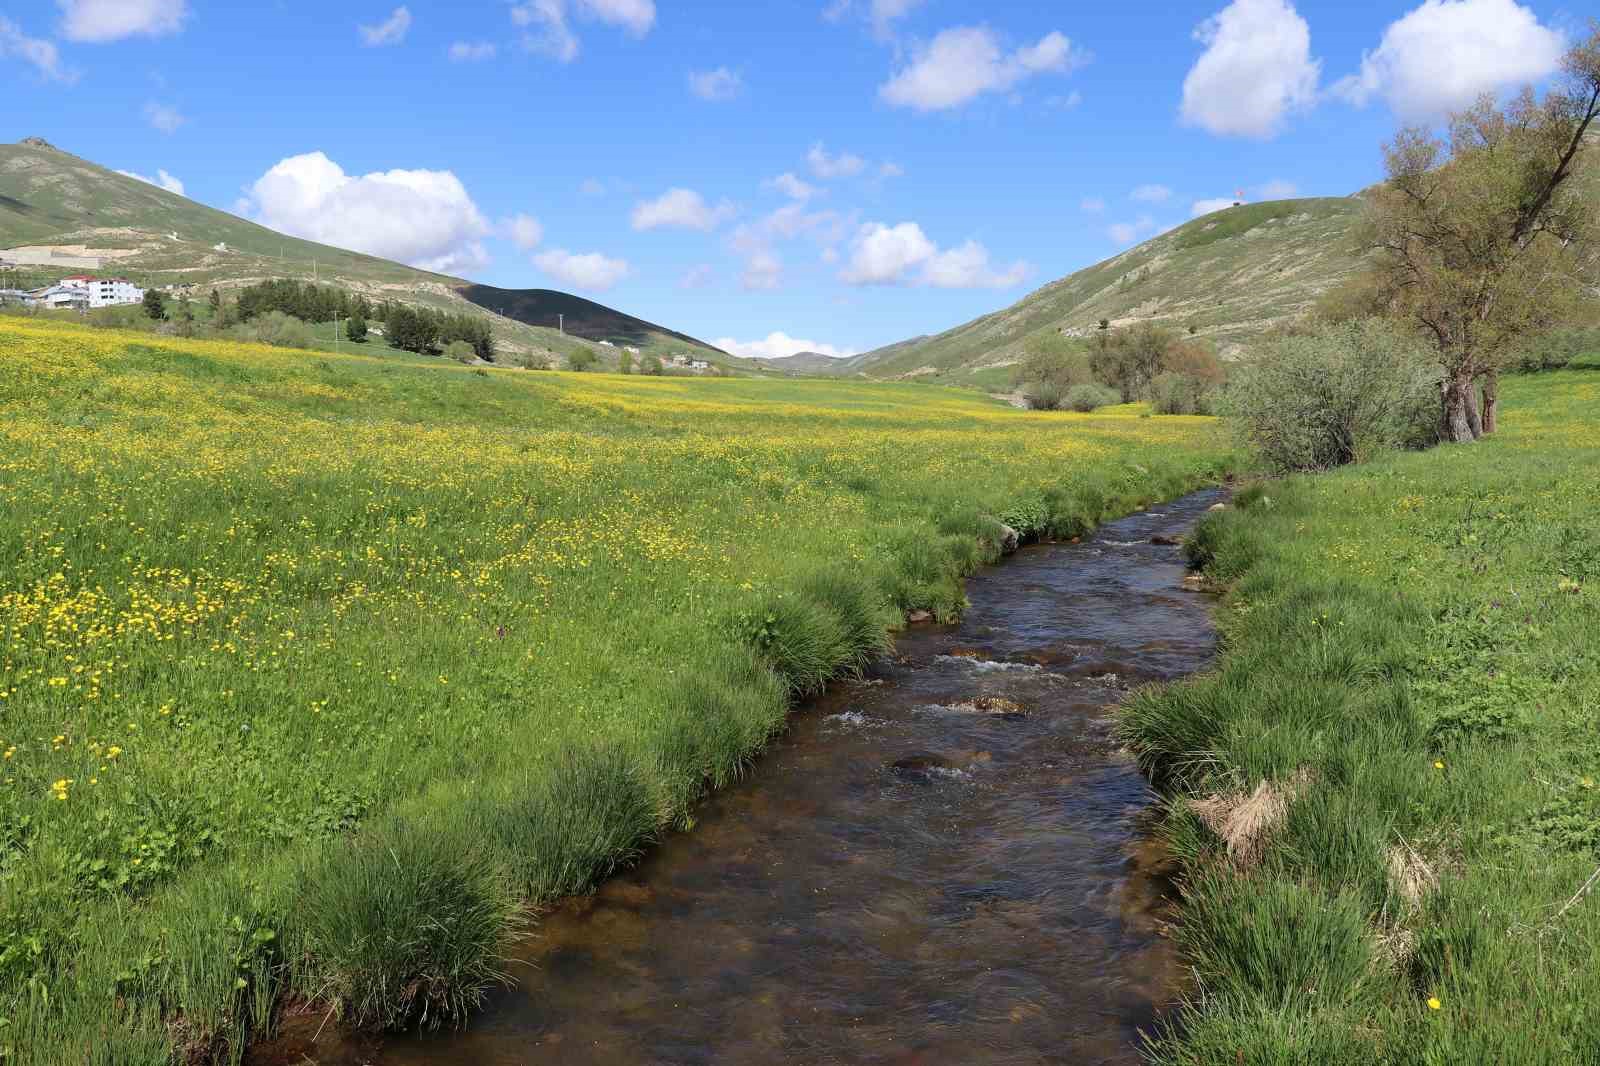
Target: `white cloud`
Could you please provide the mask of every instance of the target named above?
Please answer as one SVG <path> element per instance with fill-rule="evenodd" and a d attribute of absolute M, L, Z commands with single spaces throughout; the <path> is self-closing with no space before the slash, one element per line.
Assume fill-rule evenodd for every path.
<path fill-rule="evenodd" d="M 1236 202 L 1233 198 L 1225 197 L 1202 199 L 1194 202 L 1191 209 L 1191 217 L 1198 217 L 1231 207 Z M 1133 238 L 1129 238 L 1125 243 L 1130 243 Z"/>
<path fill-rule="evenodd" d="M 761 340 L 742 342 L 730 337 L 723 338 L 713 341 L 713 346 L 734 355 L 745 358 L 783 358 L 804 352 L 812 352 L 831 357 L 840 358 L 857 354 L 855 349 L 838 347 L 819 341 L 791 337 L 782 331 L 776 331 Z"/>
<path fill-rule="evenodd" d="M 524 251 L 531 250 L 543 241 L 544 231 L 542 225 L 535 217 L 520 213 L 502 221 L 500 229 L 518 248 Z"/>
<path fill-rule="evenodd" d="M 151 127 L 163 133 L 172 134 L 189 120 L 174 107 L 149 101 L 143 109 L 144 117 Z"/>
<path fill-rule="evenodd" d="M 712 102 L 719 102 L 735 99 L 743 89 L 742 76 L 724 66 L 709 71 L 691 71 L 688 76 L 688 81 L 691 92 L 700 99 Z"/>
<path fill-rule="evenodd" d="M 47 80 L 69 83 L 77 81 L 77 74 L 63 67 L 57 46 L 49 41 L 28 36 L 19 25 L 4 15 L 0 15 L 0 58 L 14 57 L 30 64 Z"/>
<path fill-rule="evenodd" d="M 513 24 L 523 30 L 522 44 L 525 49 L 549 55 L 561 62 L 570 62 L 576 58 L 581 44 L 569 25 L 567 0 L 525 0 L 512 6 L 510 12 Z M 573 7 L 578 17 L 620 27 L 634 37 L 643 37 L 654 24 L 656 12 L 653 0 L 575 0 Z"/>
<path fill-rule="evenodd" d="M 791 198 L 802 202 L 810 199 L 819 192 L 818 188 L 802 180 L 791 172 L 787 172 L 763 184 Z"/>
<path fill-rule="evenodd" d="M 1086 213 L 1096 214 L 1104 212 L 1107 206 L 1104 198 L 1094 197 L 1087 197 L 1080 200 L 1080 210 Z"/>
<path fill-rule="evenodd" d="M 824 180 L 855 176 L 861 173 L 867 164 L 861 157 L 848 153 L 830 155 L 825 149 L 822 142 L 816 142 L 808 151 L 806 158 L 813 175 Z"/>
<path fill-rule="evenodd" d="M 1266 138 L 1278 133 L 1288 112 L 1315 103 L 1321 64 L 1310 56 L 1310 27 L 1287 0 L 1236 0 L 1200 25 L 1193 36 L 1207 47 L 1184 80 L 1181 113 L 1184 121 L 1215 134 Z"/>
<path fill-rule="evenodd" d="M 898 164 L 893 162 L 883 162 L 878 169 L 878 177 L 881 179 L 888 179 L 904 176 L 905 172 L 904 168 Z"/>
<path fill-rule="evenodd" d="M 867 0 L 858 6 L 853 0 L 833 0 L 823 11 L 824 20 L 839 22 L 852 10 L 860 10 L 871 24 L 873 33 L 882 40 L 892 38 L 894 22 L 904 17 L 921 4 L 924 0 Z"/>
<path fill-rule="evenodd" d="M 1137 187 L 1130 192 L 1130 199 L 1140 202 L 1153 203 L 1164 203 L 1173 196 L 1173 190 L 1169 187 L 1158 184 L 1145 184 Z"/>
<path fill-rule="evenodd" d="M 1143 215 L 1131 222 L 1116 223 L 1107 227 L 1107 234 L 1111 240 L 1119 244 L 1132 244 L 1156 232 L 1158 227 L 1154 219 L 1148 215 Z"/>
<path fill-rule="evenodd" d="M 164 169 L 158 169 L 156 179 L 138 173 L 126 170 L 118 170 L 117 173 L 144 183 L 159 187 L 181 196 L 185 194 L 185 187 L 182 181 Z"/>
<path fill-rule="evenodd" d="M 1264 183 L 1256 188 L 1256 193 L 1259 198 L 1265 200 L 1273 200 L 1295 198 L 1299 193 L 1298 186 L 1293 182 L 1281 179 L 1275 179 Z"/>
<path fill-rule="evenodd" d="M 545 273 L 568 285 L 578 288 L 600 291 L 608 290 L 631 274 L 631 266 L 624 260 L 607 257 L 599 253 L 573 254 L 564 249 L 556 249 L 534 256 L 533 262 Z"/>
<path fill-rule="evenodd" d="M 1082 102 L 1083 98 L 1081 92 L 1076 89 L 1064 95 L 1053 95 L 1045 99 L 1045 107 L 1050 110 L 1065 111 L 1076 109 Z"/>
<path fill-rule="evenodd" d="M 1008 288 L 1021 283 L 1028 276 L 1029 266 L 1021 260 L 1002 270 L 996 270 L 989 264 L 989 253 L 981 244 L 970 240 L 961 246 L 941 252 L 933 257 L 924 267 L 922 283 L 936 288 Z"/>
<path fill-rule="evenodd" d="M 158 37 L 179 32 L 188 13 L 186 0 L 56 0 L 63 15 L 61 33 L 69 40 L 91 43 L 105 43 L 136 36 Z"/>
<path fill-rule="evenodd" d="M 839 275 L 841 280 L 853 285 L 920 285 L 944 288 L 1001 288 L 1018 284 L 1027 274 L 1028 266 L 1020 261 L 1000 272 L 992 268 L 986 248 L 972 240 L 956 248 L 941 251 L 916 222 L 904 222 L 893 226 L 877 223 L 862 225 L 854 239 L 849 260 Z"/>
<path fill-rule="evenodd" d="M 402 43 L 412 23 L 412 17 L 406 5 L 396 8 L 385 21 L 375 24 L 358 26 L 358 31 L 364 46 L 371 47 L 392 46 Z"/>
<path fill-rule="evenodd" d="M 660 228 L 684 228 L 709 232 L 733 216 L 735 209 L 731 203 L 724 201 L 713 207 L 697 191 L 674 187 L 655 199 L 638 203 L 632 212 L 631 223 L 636 232 Z"/>
<path fill-rule="evenodd" d="M 986 27 L 962 27 L 941 31 L 931 43 L 913 48 L 913 59 L 880 88 L 880 96 L 891 104 L 926 112 L 955 108 L 984 93 L 1009 89 L 1028 77 L 1048 72 L 1063 73 L 1082 63 L 1087 58 L 1073 49 L 1069 40 L 1059 32 L 1051 32 L 1035 43 L 1005 54 L 996 35 Z"/>
<path fill-rule="evenodd" d="M 783 274 L 783 262 L 775 253 L 766 249 L 759 249 L 748 255 L 741 277 L 741 286 L 748 291 L 768 291 L 777 289 L 781 285 Z"/>
<path fill-rule="evenodd" d="M 715 272 L 713 267 L 709 264 L 699 264 L 692 267 L 680 278 L 679 287 L 686 289 L 695 289 L 702 288 L 708 285 L 714 280 Z"/>
<path fill-rule="evenodd" d="M 489 260 L 481 240 L 491 229 L 458 178 L 451 171 L 395 170 L 351 176 L 319 150 L 283 159 L 249 187 L 244 210 L 261 224 L 293 235 L 408 263 L 419 268 L 447 272 L 481 267 Z"/>
<path fill-rule="evenodd" d="M 491 42 L 474 42 L 458 41 L 451 44 L 448 51 L 449 59 L 454 62 L 476 62 L 483 61 L 493 58 L 498 52 L 497 46 Z"/>
<path fill-rule="evenodd" d="M 1510 0 L 1429 0 L 1387 27 L 1377 51 L 1364 55 L 1359 73 L 1339 80 L 1332 92 L 1362 106 L 1375 96 L 1382 96 L 1399 116 L 1408 120 L 1427 120 L 1468 106 L 1481 94 L 1515 84 L 1538 80 L 1558 70 L 1567 43 L 1561 33 L 1541 25 L 1533 11 Z"/>

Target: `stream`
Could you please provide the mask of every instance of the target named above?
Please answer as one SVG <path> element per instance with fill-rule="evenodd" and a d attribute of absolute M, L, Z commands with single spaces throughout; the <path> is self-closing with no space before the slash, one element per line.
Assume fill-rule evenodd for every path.
<path fill-rule="evenodd" d="M 518 986 L 498 993 L 465 1031 L 388 1037 L 379 1046 L 293 1024 L 251 1061 L 332 1066 L 509 1066 L 513 1064 L 936 1064 L 1137 1063 L 1139 1034 L 1176 995 L 1180 972 L 1172 945 L 1158 932 L 1168 904 L 1161 857 L 1143 841 L 1149 786 L 1112 736 L 1111 709 L 1134 686 L 1203 669 L 1216 650 L 1208 597 L 1186 590 L 1181 552 L 1161 539 L 1180 537 L 1223 492 L 1207 490 L 1103 526 L 1077 544 L 1029 545 L 968 581 L 970 608 L 960 625 L 915 627 L 859 681 L 841 683 L 802 708 L 742 782 L 707 799 L 691 832 L 670 836 L 636 866 L 547 915 L 512 963 Z"/>

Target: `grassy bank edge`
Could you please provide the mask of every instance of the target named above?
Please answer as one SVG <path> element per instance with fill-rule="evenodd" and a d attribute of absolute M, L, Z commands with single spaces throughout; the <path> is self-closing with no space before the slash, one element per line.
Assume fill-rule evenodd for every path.
<path fill-rule="evenodd" d="M 106 905 L 66 987 L 31 988 L 18 1018 L 32 1020 L 26 1031 L 0 1031 L 0 1043 L 18 1063 L 150 1063 L 239 1060 L 250 1043 L 270 1035 L 283 1008 L 317 1006 L 356 1028 L 462 1024 L 495 985 L 511 980 L 503 959 L 543 905 L 588 889 L 619 866 L 632 862 L 663 833 L 692 826 L 692 808 L 707 791 L 731 783 L 782 727 L 792 707 L 833 680 L 857 674 L 914 610 L 952 621 L 965 605 L 962 580 L 1003 555 L 1009 528 L 1023 539 L 1070 539 L 1110 520 L 1232 476 L 1233 455 L 1210 462 L 1182 461 L 1154 469 L 1114 463 L 1107 472 L 1019 500 L 994 515 L 972 508 L 950 512 L 922 537 L 898 542 L 889 568 L 877 574 L 832 567 L 801 574 L 759 611 L 728 616 L 708 672 L 676 682 L 670 714 L 686 727 L 652 747 L 599 742 L 569 746 L 546 762 L 463 780 L 430 782 L 344 839 L 218 863 L 148 902 L 139 922 L 117 920 L 126 908 Z"/>

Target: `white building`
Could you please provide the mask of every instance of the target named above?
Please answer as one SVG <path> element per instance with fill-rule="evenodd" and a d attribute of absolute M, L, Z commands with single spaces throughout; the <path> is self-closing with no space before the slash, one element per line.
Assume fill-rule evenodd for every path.
<path fill-rule="evenodd" d="M 689 368 L 695 370 L 705 370 L 709 369 L 711 365 L 708 361 L 695 359 L 688 363 Z"/>
<path fill-rule="evenodd" d="M 77 286 L 63 284 L 45 288 L 34 294 L 36 304 L 52 310 L 69 309 L 82 309 L 88 306 L 88 293 L 86 289 Z"/>
<path fill-rule="evenodd" d="M 76 275 L 62 279 L 58 288 L 70 287 L 84 290 L 86 307 L 95 308 L 141 303 L 145 292 L 124 278 L 102 278 L 86 275 Z"/>

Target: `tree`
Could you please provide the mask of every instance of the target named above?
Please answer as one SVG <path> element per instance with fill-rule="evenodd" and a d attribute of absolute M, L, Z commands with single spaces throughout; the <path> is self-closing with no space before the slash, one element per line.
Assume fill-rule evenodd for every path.
<path fill-rule="evenodd" d="M 1171 330 L 1150 322 L 1142 322 L 1131 327 L 1115 331 L 1090 356 L 1090 368 L 1095 378 L 1117 389 L 1124 403 L 1133 402 L 1143 397 L 1150 383 L 1160 370 L 1166 353 L 1178 339 Z"/>
<path fill-rule="evenodd" d="M 361 313 L 356 313 L 346 321 L 346 336 L 352 343 L 363 343 L 367 340 L 369 328 L 365 318 Z"/>
<path fill-rule="evenodd" d="M 573 371 L 581 372 L 590 370 L 598 363 L 598 358 L 593 350 L 588 348 L 577 348 L 567 356 L 568 368 Z"/>
<path fill-rule="evenodd" d="M 146 289 L 143 299 L 143 307 L 146 314 L 150 319 L 157 321 L 163 320 L 166 316 L 166 303 L 164 293 L 154 288 Z"/>
<path fill-rule="evenodd" d="M 659 357 L 650 353 L 642 358 L 639 365 L 639 373 L 643 375 L 656 376 L 661 376 L 665 370 Z"/>
<path fill-rule="evenodd" d="M 1600 114 L 1600 26 L 1597 22 L 1587 41 L 1571 50 L 1564 60 L 1565 82 L 1540 100 L 1527 88 L 1503 109 L 1489 96 L 1450 118 L 1447 141 L 1420 127 L 1403 128 L 1384 149 L 1388 181 L 1372 195 L 1369 221 L 1372 246 L 1377 250 L 1376 281 L 1392 313 L 1417 325 L 1430 341 L 1441 369 L 1441 421 L 1446 439 L 1471 442 L 1496 428 L 1497 373 L 1524 335 L 1557 324 L 1597 276 L 1593 249 L 1599 193 L 1591 132 Z"/>
<path fill-rule="evenodd" d="M 444 349 L 444 356 L 462 364 L 470 364 L 477 360 L 477 353 L 471 344 L 462 340 L 455 340 L 449 342 Z"/>
<path fill-rule="evenodd" d="M 1081 342 L 1070 339 L 1053 330 L 1028 337 L 1024 343 L 1024 354 L 1013 370 L 1013 380 L 1027 392 L 1035 391 L 1043 398 L 1062 394 L 1075 385 L 1090 383 L 1092 379 L 1089 361 Z"/>
<path fill-rule="evenodd" d="M 634 366 L 634 359 L 632 354 L 624 349 L 619 358 L 619 372 L 622 374 L 631 374 Z"/>
<path fill-rule="evenodd" d="M 212 288 L 209 294 L 208 301 L 211 314 L 211 319 L 214 324 L 220 319 L 222 305 L 220 293 L 216 288 Z"/>

